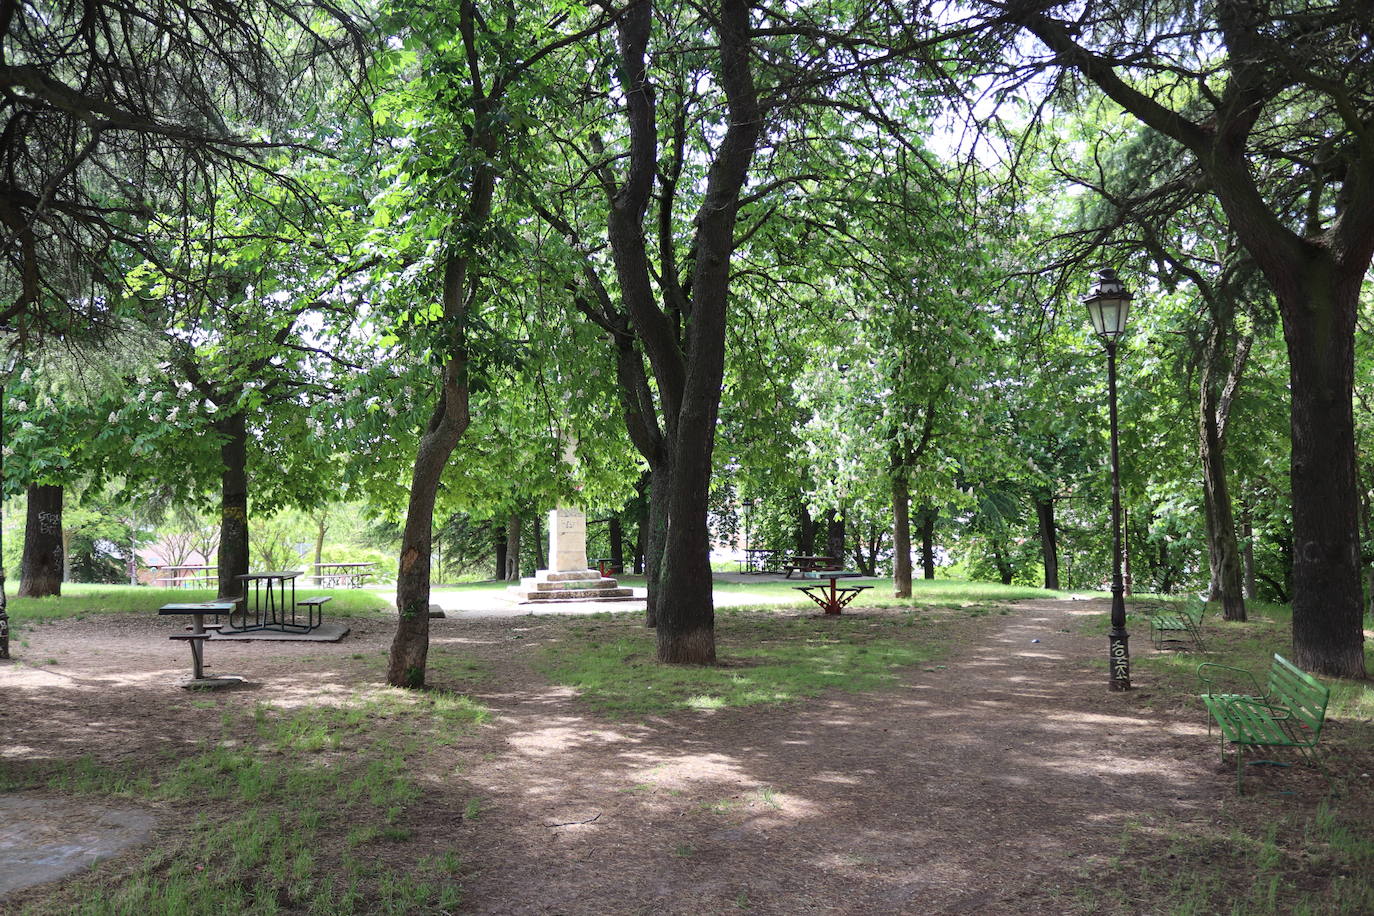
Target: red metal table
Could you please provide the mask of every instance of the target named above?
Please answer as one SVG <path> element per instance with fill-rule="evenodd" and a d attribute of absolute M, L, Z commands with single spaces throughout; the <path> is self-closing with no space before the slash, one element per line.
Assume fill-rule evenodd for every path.
<path fill-rule="evenodd" d="M 793 587 L 802 591 L 828 615 L 839 615 L 843 607 L 849 604 L 863 591 L 872 587 L 867 585 L 837 587 L 837 580 L 841 578 L 858 578 L 863 575 L 857 572 L 841 571 L 811 571 L 802 573 L 804 578 L 826 580 L 826 584 L 818 583 L 811 585 Z"/>

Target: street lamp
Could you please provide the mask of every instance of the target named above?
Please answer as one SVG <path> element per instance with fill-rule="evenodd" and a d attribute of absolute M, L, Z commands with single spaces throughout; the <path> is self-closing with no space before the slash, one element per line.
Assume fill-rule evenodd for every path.
<path fill-rule="evenodd" d="M 1109 408 L 1113 543 L 1113 577 L 1112 582 L 1111 627 L 1109 631 L 1109 688 L 1115 691 L 1130 690 L 1130 666 L 1122 571 L 1122 541 L 1116 376 L 1116 351 L 1119 340 L 1125 334 L 1132 295 L 1124 286 L 1113 269 L 1105 268 L 1099 271 L 1097 285 L 1082 301 L 1087 308 L 1094 331 L 1104 346 L 1108 359 L 1108 396 Z"/>
<path fill-rule="evenodd" d="M 3 554 L 3 502 L 4 474 L 3 467 L 4 445 L 4 401 L 9 379 L 18 359 L 18 350 L 7 348 L 0 358 L 0 403 L 0 659 L 10 659 L 9 642 L 9 620 L 5 590 L 5 576 Z M 0 333 L 7 336 L 15 333 L 14 329 L 0 325 Z"/>

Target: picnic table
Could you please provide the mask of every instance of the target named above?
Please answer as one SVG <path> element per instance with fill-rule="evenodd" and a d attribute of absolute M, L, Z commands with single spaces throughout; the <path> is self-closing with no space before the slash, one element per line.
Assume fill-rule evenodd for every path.
<path fill-rule="evenodd" d="M 807 573 L 821 571 L 838 571 L 843 568 L 835 557 L 827 556 L 793 555 L 784 565 L 785 577 L 790 579 L 793 571 L 799 571 L 804 579 Z"/>
<path fill-rule="evenodd" d="M 817 583 L 812 585 L 794 586 L 795 589 L 802 591 L 828 615 L 839 615 L 843 607 L 847 605 L 864 590 L 873 586 L 860 585 L 840 587 L 836 585 L 839 578 L 858 578 L 863 576 L 860 572 L 838 570 L 820 571 L 813 571 L 802 572 L 803 578 L 825 580 L 826 584 Z"/>
<path fill-rule="evenodd" d="M 367 578 L 372 575 L 376 565 L 374 562 L 359 562 L 355 563 L 314 563 L 316 584 L 322 587 L 327 586 L 355 588 L 362 588 Z"/>
<path fill-rule="evenodd" d="M 773 556 L 781 552 L 774 549 L 764 548 L 748 548 L 744 549 L 745 559 L 742 564 L 741 573 L 761 574 L 767 572 L 772 563 Z"/>
<path fill-rule="evenodd" d="M 192 679 L 184 683 L 184 687 L 218 687 L 242 682 L 243 678 L 235 675 L 221 675 L 211 678 L 204 677 L 203 643 L 213 637 L 215 631 L 220 629 L 220 624 L 206 624 L 204 619 L 207 614 L 219 615 L 232 613 L 238 606 L 238 602 L 220 602 L 190 603 L 174 603 L 165 605 L 159 609 L 159 615 L 187 615 L 192 617 L 191 633 L 187 634 L 174 634 L 169 639 L 186 641 L 190 645 L 193 665 Z"/>
<path fill-rule="evenodd" d="M 152 584 L 186 588 L 197 587 L 208 587 L 216 584 L 218 567 L 214 565 L 171 565 L 151 564 L 150 568 L 156 573 L 166 574 L 152 580 Z"/>
<path fill-rule="evenodd" d="M 599 573 L 603 577 L 619 575 L 622 571 L 620 565 L 615 563 L 614 558 L 593 558 L 588 561 Z"/>
<path fill-rule="evenodd" d="M 285 632 L 307 632 L 319 626 L 322 621 L 321 605 L 328 601 L 329 597 L 306 598 L 298 602 L 296 598 L 295 581 L 302 573 L 296 570 L 256 572 L 236 576 L 244 585 L 244 603 L 230 617 L 230 625 L 237 631 L 266 630 L 270 629 Z M 297 617 L 300 607 L 306 608 L 307 620 L 301 623 Z"/>

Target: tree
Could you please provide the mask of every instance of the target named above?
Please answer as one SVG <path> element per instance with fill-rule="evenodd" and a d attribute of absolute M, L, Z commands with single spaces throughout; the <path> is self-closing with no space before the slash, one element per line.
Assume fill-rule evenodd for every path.
<path fill-rule="evenodd" d="M 1210 7 L 1180 4 L 1177 17 L 1131 12 L 1131 8 L 1088 2 L 1074 16 L 1040 4 L 1018 3 L 998 7 L 986 24 L 1013 39 L 1021 30 L 1035 36 L 1051 54 L 1026 64 L 1032 73 L 1047 69 L 1079 75 L 1141 122 L 1176 143 L 1188 156 L 1190 174 L 1211 192 L 1278 299 L 1290 361 L 1294 561 L 1293 632 L 1295 663 L 1331 676 L 1364 677 L 1364 665 L 1352 398 L 1355 319 L 1360 286 L 1374 256 L 1374 147 L 1367 140 L 1374 128 L 1374 99 L 1367 90 L 1367 9 L 1365 5 L 1224 0 Z"/>

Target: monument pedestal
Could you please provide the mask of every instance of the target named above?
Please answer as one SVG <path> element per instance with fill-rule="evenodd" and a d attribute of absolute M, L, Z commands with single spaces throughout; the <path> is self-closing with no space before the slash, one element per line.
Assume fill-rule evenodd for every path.
<path fill-rule="evenodd" d="M 534 577 L 522 579 L 520 585 L 510 588 L 521 597 L 521 603 L 596 601 L 635 601 L 632 589 L 619 586 L 616 579 L 602 576 L 598 570 L 588 568 L 586 552 L 586 515 L 576 509 L 559 508 L 549 512 L 549 556 L 552 569 L 538 571 Z"/>
<path fill-rule="evenodd" d="M 626 601 L 635 600 L 632 589 L 620 586 L 615 578 L 604 577 L 595 569 L 562 571 L 539 570 L 535 577 L 522 579 L 519 586 L 512 586 L 512 590 L 520 595 L 522 603 L 580 601 Z"/>

